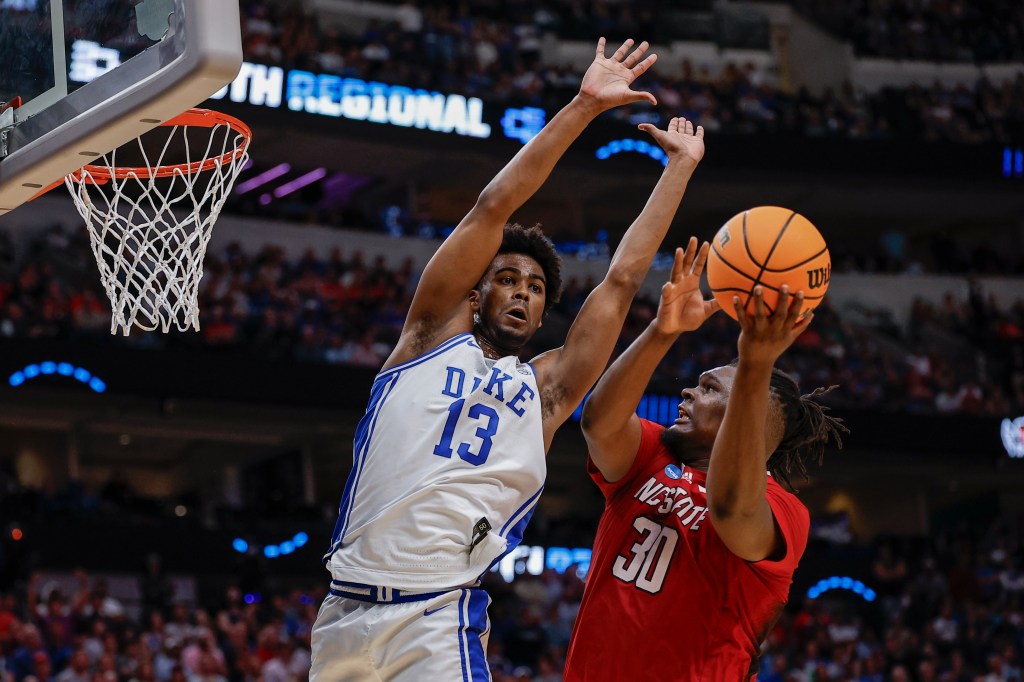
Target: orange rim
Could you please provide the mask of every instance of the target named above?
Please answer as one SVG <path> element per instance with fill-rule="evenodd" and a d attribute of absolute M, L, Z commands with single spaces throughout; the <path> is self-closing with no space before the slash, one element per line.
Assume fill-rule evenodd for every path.
<path fill-rule="evenodd" d="M 177 173 L 191 175 L 229 164 L 243 155 L 251 142 L 252 136 L 250 128 L 237 118 L 223 113 L 210 110 L 193 108 L 159 125 L 159 127 L 187 126 L 213 128 L 224 124 L 242 136 L 235 148 L 223 154 L 190 163 L 162 165 L 154 167 L 110 167 L 94 165 L 86 165 L 80 170 L 72 174 L 75 180 L 81 180 L 83 171 L 89 172 L 85 182 L 104 183 L 113 177 L 120 179 L 131 177 L 143 178 L 160 177 L 169 177 Z"/>

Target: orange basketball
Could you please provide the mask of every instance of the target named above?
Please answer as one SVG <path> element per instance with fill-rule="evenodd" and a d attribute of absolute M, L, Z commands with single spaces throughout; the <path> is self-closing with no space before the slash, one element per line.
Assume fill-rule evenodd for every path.
<path fill-rule="evenodd" d="M 761 206 L 742 212 L 726 222 L 713 239 L 706 267 L 708 281 L 712 292 L 724 311 L 735 319 L 736 315 L 732 300 L 738 294 L 749 316 L 754 314 L 753 288 L 760 284 L 764 290 L 764 301 L 769 315 L 776 309 L 779 289 L 787 283 L 792 294 L 802 290 L 805 296 L 801 319 L 821 303 L 829 284 L 831 271 L 830 255 L 824 240 L 815 226 L 803 216 L 789 209 L 771 206 Z"/>

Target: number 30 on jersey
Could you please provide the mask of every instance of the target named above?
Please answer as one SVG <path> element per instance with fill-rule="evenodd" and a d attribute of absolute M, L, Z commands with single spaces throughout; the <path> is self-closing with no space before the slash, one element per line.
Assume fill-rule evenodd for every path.
<path fill-rule="evenodd" d="M 612 575 L 626 583 L 635 584 L 637 588 L 652 594 L 658 593 L 661 589 L 679 538 L 677 530 L 673 527 L 663 526 L 646 517 L 637 517 L 633 523 L 634 529 L 640 533 L 640 538 L 633 545 L 628 556 L 620 554 L 615 560 L 612 567 Z"/>

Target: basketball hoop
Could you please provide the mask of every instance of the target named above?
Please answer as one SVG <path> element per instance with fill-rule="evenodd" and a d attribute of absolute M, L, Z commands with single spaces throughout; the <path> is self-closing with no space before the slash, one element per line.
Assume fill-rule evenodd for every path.
<path fill-rule="evenodd" d="M 91 244 L 112 309 L 111 334 L 121 330 L 126 337 L 134 324 L 144 331 L 199 330 L 198 286 L 203 274 L 203 261 L 213 226 L 236 179 L 248 159 L 248 148 L 252 138 L 250 128 L 236 118 L 209 110 L 191 109 L 136 139 L 137 145 L 127 145 L 102 156 L 99 163 L 87 165 L 63 179 L 89 231 Z M 117 154 L 141 153 L 139 165 L 118 165 Z M 167 132 L 165 139 L 157 131 Z"/>

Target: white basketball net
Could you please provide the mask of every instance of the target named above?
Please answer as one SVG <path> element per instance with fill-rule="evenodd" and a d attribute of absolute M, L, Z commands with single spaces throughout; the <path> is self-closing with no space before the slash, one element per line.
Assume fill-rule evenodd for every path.
<path fill-rule="evenodd" d="M 152 163 L 140 137 L 136 142 L 143 157 L 142 165 L 154 169 L 172 163 L 163 159 L 169 148 L 184 149 L 185 158 L 168 177 L 132 172 L 120 178 L 113 175 L 118 149 L 106 154 L 99 161 L 65 178 L 65 183 L 90 232 L 91 245 L 99 267 L 102 283 L 112 306 L 111 335 L 120 330 L 127 337 L 133 324 L 144 331 L 199 330 L 198 287 L 203 274 L 203 260 L 214 224 L 237 177 L 248 158 L 246 137 L 223 122 L 211 127 L 181 125 L 158 127 L 146 135 L 165 133 L 169 136 Z M 202 129 L 210 134 L 204 149 L 195 144 L 195 134 Z M 97 181 L 94 172 L 103 168 L 111 170 L 109 181 Z M 213 158 L 212 167 L 204 170 L 195 162 Z"/>

